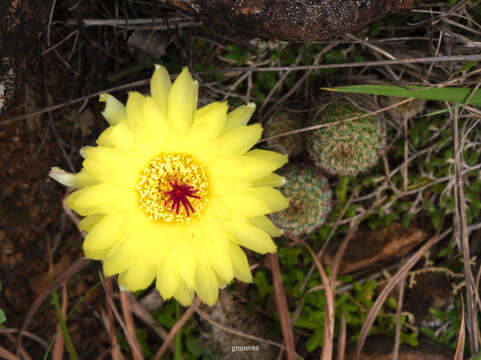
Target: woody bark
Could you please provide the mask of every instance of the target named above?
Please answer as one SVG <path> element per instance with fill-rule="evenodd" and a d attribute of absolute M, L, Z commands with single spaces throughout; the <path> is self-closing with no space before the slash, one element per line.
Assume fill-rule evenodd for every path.
<path fill-rule="evenodd" d="M 32 57 L 33 51 L 37 44 L 44 26 L 46 24 L 49 1 L 45 0 L 0 0 L 0 107 L 0 115 L 12 104 L 15 90 L 22 86 L 24 77 L 28 64 Z"/>
<path fill-rule="evenodd" d="M 198 20 L 215 26 L 225 33 L 235 36 L 244 37 L 258 37 L 300 42 L 309 42 L 329 39 L 341 34 L 357 31 L 373 21 L 393 12 L 411 9 L 418 0 L 167 0 L 168 3 L 181 9 Z"/>

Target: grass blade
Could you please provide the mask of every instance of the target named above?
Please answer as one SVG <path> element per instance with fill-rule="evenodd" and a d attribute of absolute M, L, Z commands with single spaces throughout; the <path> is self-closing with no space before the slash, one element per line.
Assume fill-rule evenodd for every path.
<path fill-rule="evenodd" d="M 454 103 L 476 105 L 481 105 L 481 90 L 477 90 L 472 95 L 473 89 L 467 88 L 445 87 L 441 88 L 417 86 L 407 86 L 403 87 L 391 85 L 355 85 L 351 86 L 345 86 L 333 88 L 321 88 L 324 90 L 336 92 L 356 93 L 361 94 L 381 95 L 390 96 L 440 101 L 445 101 Z"/>
<path fill-rule="evenodd" d="M 78 360 L 79 358 L 71 339 L 65 320 L 62 314 L 61 307 L 59 301 L 58 295 L 56 291 L 52 291 L 52 297 L 55 309 L 59 323 L 62 334 L 65 341 L 66 348 L 72 360 Z"/>

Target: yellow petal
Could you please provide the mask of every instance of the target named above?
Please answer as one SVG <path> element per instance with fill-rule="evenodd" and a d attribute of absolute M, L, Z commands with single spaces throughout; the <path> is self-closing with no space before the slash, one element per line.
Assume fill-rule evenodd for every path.
<path fill-rule="evenodd" d="M 207 219 L 201 222 L 203 230 L 203 233 L 208 242 L 205 247 L 205 252 L 209 261 L 216 273 L 223 283 L 228 283 L 233 279 L 234 273 L 232 262 L 229 252 L 229 246 L 228 242 L 230 242 L 228 235 L 225 230 L 218 221 Z"/>
<path fill-rule="evenodd" d="M 220 197 L 216 196 L 209 198 L 208 206 L 204 210 L 203 216 L 207 217 L 211 217 L 217 220 L 221 221 L 232 220 L 232 210 Z"/>
<path fill-rule="evenodd" d="M 220 151 L 218 150 L 222 147 L 222 142 L 218 138 L 214 138 L 204 144 L 206 146 L 197 146 L 195 150 L 195 157 L 200 161 L 205 164 L 210 164 L 214 160 L 220 156 Z"/>
<path fill-rule="evenodd" d="M 219 151 L 220 153 L 235 154 L 240 155 L 245 153 L 257 143 L 261 137 L 262 133 L 262 128 L 260 124 L 251 125 L 238 127 L 229 132 L 222 135 L 219 139 L 221 141 L 222 145 Z"/>
<path fill-rule="evenodd" d="M 165 254 L 169 251 L 168 242 L 169 237 L 165 230 L 163 224 L 153 224 L 139 208 L 129 214 L 128 230 L 126 230 L 129 234 L 128 240 L 124 245 L 126 254 L 136 259 L 140 258 L 151 263 L 160 263 L 164 260 Z"/>
<path fill-rule="evenodd" d="M 136 257 L 130 256 L 130 253 L 126 250 L 124 245 L 121 245 L 115 250 L 111 252 L 103 262 L 103 271 L 105 276 L 108 277 L 124 272 L 132 266 L 134 265 L 137 260 Z"/>
<path fill-rule="evenodd" d="M 49 173 L 49 176 L 61 184 L 68 187 L 78 188 L 97 184 L 101 181 L 94 176 L 83 169 L 77 174 L 67 172 L 57 167 L 52 167 Z"/>
<path fill-rule="evenodd" d="M 219 196 L 220 199 L 230 208 L 244 215 L 249 217 L 262 215 L 270 213 L 271 211 L 270 207 L 263 200 L 258 198 L 251 191 L 240 193 L 230 194 Z"/>
<path fill-rule="evenodd" d="M 214 272 L 211 267 L 207 264 L 199 264 L 198 268 L 196 272 L 196 290 L 199 297 L 204 303 L 210 306 L 214 305 L 217 300 L 218 296 L 218 284 L 216 276 Z"/>
<path fill-rule="evenodd" d="M 145 97 L 138 92 L 129 92 L 126 106 L 127 122 L 130 128 L 134 131 L 135 136 L 138 131 L 138 126 L 142 121 L 142 111 L 143 105 L 145 101 Z"/>
<path fill-rule="evenodd" d="M 96 141 L 98 145 L 106 147 L 111 147 L 120 149 L 125 150 L 129 150 L 133 146 L 134 142 L 133 134 L 131 130 L 130 130 L 126 121 L 123 121 L 113 126 L 108 127 L 106 130 L 105 129 Z"/>
<path fill-rule="evenodd" d="M 167 116 L 167 112 L 168 96 L 172 86 L 171 80 L 169 75 L 165 67 L 159 65 L 155 65 L 155 70 L 150 83 L 150 88 L 151 94 L 153 98 L 158 105 L 161 111 L 166 118 Z"/>
<path fill-rule="evenodd" d="M 143 261 L 138 262 L 131 267 L 129 267 L 124 276 L 125 281 L 122 281 L 125 285 L 130 291 L 134 291 L 141 290 L 147 288 L 151 284 L 155 277 L 156 273 L 156 268 L 152 265 Z"/>
<path fill-rule="evenodd" d="M 217 272 L 215 272 L 216 276 L 217 276 L 217 280 L 219 288 L 219 289 L 223 289 L 233 280 L 225 281 L 227 280 L 219 276 Z"/>
<path fill-rule="evenodd" d="M 102 183 L 95 185 L 86 187 L 75 191 L 66 198 L 65 203 L 69 208 L 77 212 L 79 215 L 84 216 L 91 215 L 97 213 L 127 212 L 137 205 L 134 191 L 125 191 L 106 183 Z"/>
<path fill-rule="evenodd" d="M 76 174 L 75 175 L 75 187 L 81 188 L 84 187 L 97 184 L 101 181 L 100 180 L 92 174 L 89 173 L 86 169 L 82 168 L 81 171 Z"/>
<path fill-rule="evenodd" d="M 197 80 L 194 80 L 193 85 L 193 114 L 195 114 L 198 104 L 198 100 L 199 84 Z"/>
<path fill-rule="evenodd" d="M 277 190 L 270 187 L 252 187 L 242 192 L 236 193 L 229 193 L 217 196 L 232 210 L 249 217 L 263 215 L 285 209 L 289 203 L 287 199 Z"/>
<path fill-rule="evenodd" d="M 226 121 L 227 115 L 228 106 L 227 102 L 213 102 L 204 106 L 196 111 L 194 118 L 194 124 L 206 123 L 211 124 L 211 123 L 215 124 L 215 128 L 221 128 L 217 131 L 219 132 L 223 129 Z"/>
<path fill-rule="evenodd" d="M 88 232 L 92 229 L 92 227 L 98 223 L 105 215 L 106 214 L 94 214 L 83 218 L 83 219 L 79 221 L 78 225 L 79 229 Z"/>
<path fill-rule="evenodd" d="M 277 237 L 282 235 L 283 231 L 279 229 L 265 216 L 256 216 L 258 217 L 254 217 L 248 218 L 248 222 L 252 225 L 253 225 L 261 229 L 267 233 L 271 236 Z"/>
<path fill-rule="evenodd" d="M 289 203 L 288 199 L 284 197 L 280 191 L 269 187 L 254 187 L 249 190 L 249 194 L 263 202 L 270 208 L 270 212 L 274 212 L 282 210 L 288 207 Z"/>
<path fill-rule="evenodd" d="M 265 166 L 269 166 L 273 171 L 283 166 L 288 162 L 288 158 L 286 155 L 275 152 L 274 151 L 258 149 L 254 149 L 246 153 L 246 155 L 249 159 L 253 159 L 264 162 Z"/>
<path fill-rule="evenodd" d="M 176 263 L 176 259 L 169 254 L 166 258 L 165 261 L 160 264 L 158 268 L 156 282 L 156 287 L 159 292 L 164 299 L 168 299 L 175 295 L 179 286 L 180 277 Z"/>
<path fill-rule="evenodd" d="M 229 240 L 229 253 L 231 257 L 234 270 L 234 274 L 236 278 L 244 282 L 248 283 L 252 282 L 252 277 L 250 269 L 247 258 L 245 254 L 241 248 L 236 244 L 230 241 Z"/>
<path fill-rule="evenodd" d="M 166 118 L 160 108 L 152 98 L 148 97 L 144 102 L 143 111 L 143 117 L 142 117 L 144 128 L 146 138 L 147 134 L 153 141 L 151 151 L 154 153 L 160 151 L 160 146 L 164 143 L 165 138 L 168 134 L 168 126 Z"/>
<path fill-rule="evenodd" d="M 75 174 L 67 172 L 57 167 L 52 167 L 49 173 L 49 176 L 56 181 L 61 184 L 67 187 L 75 187 Z"/>
<path fill-rule="evenodd" d="M 263 254 L 268 253 L 274 253 L 276 250 L 276 246 L 269 235 L 267 233 L 260 229 L 247 223 L 229 222 L 224 224 L 227 229 L 238 243 L 238 244 L 258 253 Z"/>
<path fill-rule="evenodd" d="M 229 132 L 235 128 L 246 125 L 250 119 L 256 108 L 255 103 L 251 103 L 239 107 L 227 114 L 227 120 L 223 130 L 223 132 Z"/>
<path fill-rule="evenodd" d="M 196 263 L 194 254 L 192 251 L 192 247 L 188 245 L 189 239 L 185 238 L 188 233 L 187 230 L 182 229 L 177 232 L 173 232 L 173 234 L 177 233 L 178 235 L 171 238 L 170 241 L 175 241 L 175 246 L 176 253 L 175 257 L 176 257 L 180 276 L 187 286 L 193 288 L 195 285 L 195 281 Z"/>
<path fill-rule="evenodd" d="M 129 157 L 115 149 L 108 147 L 96 146 L 98 147 L 89 147 L 84 150 L 87 156 L 83 163 L 83 166 L 86 171 L 103 181 L 111 183 L 129 190 L 135 186 L 138 173 L 132 163 L 128 161 Z"/>
<path fill-rule="evenodd" d="M 119 230 L 126 218 L 126 216 L 122 214 L 110 214 L 104 216 L 98 223 L 94 225 L 87 235 L 83 244 L 83 248 L 86 257 L 94 259 L 102 259 L 107 254 L 108 250 L 120 240 L 121 236 Z"/>
<path fill-rule="evenodd" d="M 126 113 L 125 106 L 121 102 L 111 95 L 106 93 L 100 94 L 99 101 L 106 103 L 104 111 L 102 113 L 103 116 L 110 125 L 114 125 L 120 122 L 126 118 Z"/>
<path fill-rule="evenodd" d="M 251 184 L 254 186 L 262 186 L 279 187 L 283 186 L 286 182 L 285 178 L 274 173 L 272 173 L 264 177 L 260 178 L 256 180 L 253 180 Z"/>
<path fill-rule="evenodd" d="M 219 135 L 225 123 L 227 110 L 227 103 L 214 102 L 204 107 L 196 112 L 193 124 L 189 129 L 186 136 L 189 140 L 188 143 L 188 150 L 195 152 L 195 149 L 205 142 L 210 142 Z"/>
<path fill-rule="evenodd" d="M 168 120 L 172 127 L 177 130 L 180 134 L 184 134 L 193 121 L 194 110 L 197 106 L 195 96 L 195 85 L 191 75 L 189 72 L 187 67 L 184 67 L 181 73 L 175 81 L 168 95 Z"/>
<path fill-rule="evenodd" d="M 247 180 L 240 178 L 236 178 L 233 176 L 230 177 L 225 175 L 217 175 L 209 178 L 209 195 L 214 196 L 225 195 L 233 193 L 241 193 L 247 190 L 251 186 Z"/>
<path fill-rule="evenodd" d="M 177 291 L 174 296 L 175 299 L 184 306 L 188 306 L 191 304 L 194 297 L 194 290 L 191 288 L 187 287 L 185 283 L 181 281 L 177 290 Z"/>
<path fill-rule="evenodd" d="M 270 175 L 275 170 L 287 162 L 287 156 L 275 153 L 275 152 L 264 150 L 253 150 L 242 156 L 236 155 L 228 155 L 220 156 L 218 155 L 209 162 L 208 170 L 211 174 L 211 178 L 221 175 L 223 176 L 236 177 L 252 181 L 260 179 Z"/>

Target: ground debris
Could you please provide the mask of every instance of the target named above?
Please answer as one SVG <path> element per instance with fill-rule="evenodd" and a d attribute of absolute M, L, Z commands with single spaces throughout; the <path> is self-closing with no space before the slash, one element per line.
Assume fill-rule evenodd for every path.
<path fill-rule="evenodd" d="M 403 344 L 400 346 L 398 360 L 448 360 L 453 359 L 454 351 L 445 347 L 421 340 L 418 346 L 414 347 Z M 359 360 L 388 360 L 392 359 L 394 340 L 389 338 L 376 336 L 377 337 L 372 337 L 367 340 Z M 346 355 L 346 360 L 351 360 L 355 359 L 355 345 L 351 345 L 351 351 Z"/>
<path fill-rule="evenodd" d="M 338 273 L 343 274 L 352 272 L 372 266 L 380 265 L 385 262 L 403 257 L 410 253 L 413 248 L 424 241 L 427 237 L 426 233 L 419 229 L 413 228 L 403 228 L 399 223 L 395 223 L 388 227 L 374 232 L 365 230 L 359 231 L 350 242 L 341 261 Z M 332 266 L 339 243 L 333 242 L 328 248 L 322 260 L 328 265 Z"/>
<path fill-rule="evenodd" d="M 213 25 L 232 35 L 251 38 L 256 36 L 264 38 L 302 42 L 315 41 L 334 37 L 344 33 L 353 32 L 362 28 L 371 22 L 393 12 L 410 9 L 414 6 L 415 0 L 364 0 L 356 1 L 334 0 L 311 0 L 279 1 L 257 0 L 242 1 L 220 0 L 199 0 L 187 1 L 169 0 L 168 3 L 181 9 L 200 20 Z"/>

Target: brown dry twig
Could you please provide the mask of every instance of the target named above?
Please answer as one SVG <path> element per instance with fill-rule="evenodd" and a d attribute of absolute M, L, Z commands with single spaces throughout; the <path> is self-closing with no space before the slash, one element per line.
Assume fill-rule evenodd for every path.
<path fill-rule="evenodd" d="M 20 358 L 12 353 L 6 349 L 0 346 L 0 357 L 6 360 L 21 360 Z"/>
<path fill-rule="evenodd" d="M 282 280 L 280 272 L 280 268 L 278 259 L 277 254 L 268 254 L 268 259 L 270 263 L 273 278 L 273 282 L 275 295 L 276 303 L 279 313 L 280 320 L 282 332 L 286 349 L 286 355 L 288 360 L 293 360 L 295 357 L 295 343 L 292 328 L 290 325 L 289 313 L 288 310 L 286 296 L 282 284 Z"/>
<path fill-rule="evenodd" d="M 187 309 L 181 317 L 174 325 L 171 329 L 169 333 L 167 338 L 154 356 L 154 360 L 159 360 L 163 355 L 166 351 L 173 340 L 174 337 L 177 333 L 182 327 L 188 321 L 195 311 L 200 304 L 200 300 L 197 296 L 192 303 Z"/>
<path fill-rule="evenodd" d="M 120 299 L 122 311 L 123 316 L 127 331 L 130 336 L 132 342 L 131 346 L 133 347 L 132 352 L 132 356 L 135 360 L 139 360 L 143 359 L 142 349 L 139 342 L 137 337 L 136 332 L 135 326 L 131 310 L 131 307 L 127 291 L 120 290 Z"/>
<path fill-rule="evenodd" d="M 284 235 L 297 243 L 304 245 L 311 255 L 319 272 L 324 288 L 326 300 L 326 304 L 324 328 L 324 333 L 321 360 L 328 360 L 332 359 L 333 354 L 334 322 L 335 310 L 334 297 L 335 299 L 334 291 L 331 287 L 331 283 L 319 259 L 308 244 L 300 238 L 291 233 L 287 233 Z"/>
<path fill-rule="evenodd" d="M 115 333 L 115 329 L 112 309 L 109 305 L 108 299 L 106 297 L 106 306 L 107 314 L 102 309 L 101 314 L 106 314 L 102 318 L 110 340 L 111 346 L 111 352 L 112 360 L 120 360 L 124 358 L 120 350 L 120 347 L 117 340 Z M 113 289 L 112 278 L 107 278 L 104 283 L 106 288 L 109 293 L 113 293 Z"/>
<path fill-rule="evenodd" d="M 105 284 L 105 280 L 101 273 L 99 273 L 99 276 L 106 295 L 107 304 L 110 306 L 115 317 L 119 323 L 123 331 L 127 341 L 131 347 L 132 351 L 138 358 L 142 359 L 143 357 L 130 333 L 117 308 L 113 300 L 113 289 L 107 288 Z"/>

